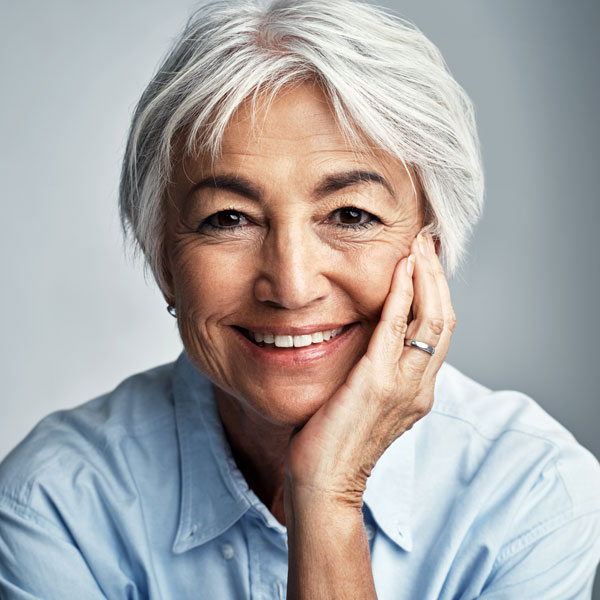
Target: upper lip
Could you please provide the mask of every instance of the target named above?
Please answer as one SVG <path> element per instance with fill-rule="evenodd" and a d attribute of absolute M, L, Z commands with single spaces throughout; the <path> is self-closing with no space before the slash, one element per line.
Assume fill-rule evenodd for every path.
<path fill-rule="evenodd" d="M 352 323 L 326 323 L 326 324 L 298 326 L 249 325 L 239 325 L 237 326 L 251 332 L 256 333 L 279 335 L 306 335 L 319 332 L 331 330 L 349 325 Z"/>

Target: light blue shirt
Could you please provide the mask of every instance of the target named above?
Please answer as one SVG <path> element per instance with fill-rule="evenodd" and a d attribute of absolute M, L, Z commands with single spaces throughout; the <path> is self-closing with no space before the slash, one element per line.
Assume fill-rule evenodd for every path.
<path fill-rule="evenodd" d="M 216 409 L 209 381 L 182 355 L 174 365 L 163 366 L 127 379 L 115 391 L 72 410 L 56 413 L 43 420 L 0 466 L 0 597 L 4 600 L 42 598 L 46 600 L 92 599 L 281 599 L 286 595 L 287 561 L 286 530 L 250 490 L 233 460 Z M 438 376 L 433 410 L 385 451 L 368 482 L 364 510 L 365 525 L 370 544 L 374 578 L 379 599 L 434 600 L 462 599 L 511 600 L 590 598 L 593 575 L 600 556 L 600 471 L 597 461 L 531 399 L 513 391 L 491 392 L 445 363 Z"/>

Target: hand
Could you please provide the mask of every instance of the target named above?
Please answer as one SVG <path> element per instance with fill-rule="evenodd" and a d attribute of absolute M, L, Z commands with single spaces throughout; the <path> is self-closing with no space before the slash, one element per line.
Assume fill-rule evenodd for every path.
<path fill-rule="evenodd" d="M 435 377 L 446 356 L 456 322 L 447 283 L 430 235 L 420 235 L 412 242 L 411 255 L 397 264 L 379 322 L 373 333 L 366 353 L 350 372 L 345 383 L 291 438 L 286 458 L 286 484 L 303 495 L 361 507 L 367 479 L 374 465 L 390 444 L 430 411 L 433 404 Z M 404 346 L 404 338 L 421 340 L 436 348 L 432 357 L 422 350 Z M 407 323 L 412 303 L 414 319 Z"/>

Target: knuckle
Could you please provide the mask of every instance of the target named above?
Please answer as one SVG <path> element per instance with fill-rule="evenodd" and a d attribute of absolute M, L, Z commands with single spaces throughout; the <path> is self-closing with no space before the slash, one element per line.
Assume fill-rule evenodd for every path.
<path fill-rule="evenodd" d="M 391 320 L 390 326 L 395 335 L 401 336 L 405 335 L 408 327 L 407 316 L 398 316 Z"/>
<path fill-rule="evenodd" d="M 450 334 L 454 332 L 456 328 L 456 321 L 457 323 L 456 316 L 454 312 L 455 311 L 451 311 L 446 318 L 444 327 L 450 331 Z"/>
<path fill-rule="evenodd" d="M 433 395 L 427 394 L 419 398 L 415 404 L 415 410 L 418 420 L 424 417 L 430 412 L 433 405 Z"/>
<path fill-rule="evenodd" d="M 444 328 L 444 320 L 441 318 L 434 317 L 430 317 L 426 319 L 424 324 L 428 331 L 435 336 L 440 336 Z"/>
<path fill-rule="evenodd" d="M 420 406 L 415 409 L 415 422 L 423 418 L 427 415 L 429 411 L 424 406 Z"/>

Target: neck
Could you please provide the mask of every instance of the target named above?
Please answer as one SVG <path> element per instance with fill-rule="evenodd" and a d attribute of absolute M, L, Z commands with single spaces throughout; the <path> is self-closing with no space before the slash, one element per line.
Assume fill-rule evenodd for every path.
<path fill-rule="evenodd" d="M 215 396 L 220 417 L 236 463 L 249 486 L 280 523 L 285 524 L 283 499 L 285 454 L 293 428 L 289 426 L 279 425 L 268 422 L 250 408 L 246 408 L 220 388 L 214 387 Z"/>

